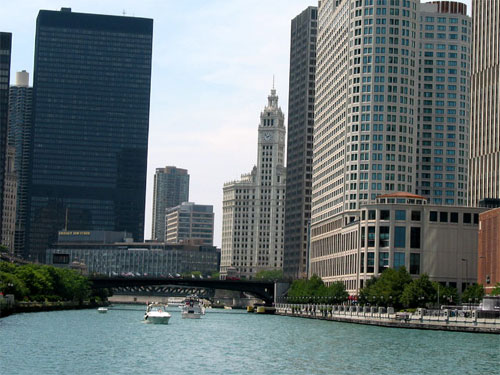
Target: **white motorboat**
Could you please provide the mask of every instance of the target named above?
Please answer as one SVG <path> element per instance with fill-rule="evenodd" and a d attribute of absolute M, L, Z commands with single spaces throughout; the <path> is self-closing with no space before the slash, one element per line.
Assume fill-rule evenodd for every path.
<path fill-rule="evenodd" d="M 168 305 L 160 303 L 150 303 L 147 307 L 144 318 L 145 323 L 158 324 L 168 324 L 171 314 L 167 312 L 167 307 Z"/>
<path fill-rule="evenodd" d="M 98 313 L 107 313 L 108 309 L 105 307 L 100 307 L 97 309 Z"/>
<path fill-rule="evenodd" d="M 201 318 L 201 315 L 204 315 L 205 310 L 201 303 L 200 299 L 195 295 L 188 295 L 185 299 L 181 308 L 182 309 L 181 314 L 182 318 L 197 319 Z"/>

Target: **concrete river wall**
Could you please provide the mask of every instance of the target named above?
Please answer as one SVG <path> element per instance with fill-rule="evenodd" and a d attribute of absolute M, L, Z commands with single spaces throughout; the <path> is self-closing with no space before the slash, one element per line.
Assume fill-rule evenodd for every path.
<path fill-rule="evenodd" d="M 286 316 L 328 320 L 342 322 L 400 328 L 441 330 L 500 334 L 500 318 L 482 317 L 481 311 L 471 310 L 467 311 L 451 310 L 436 310 L 418 309 L 414 314 L 395 312 L 393 308 L 377 307 L 355 306 L 312 304 L 276 304 L 276 314 Z"/>

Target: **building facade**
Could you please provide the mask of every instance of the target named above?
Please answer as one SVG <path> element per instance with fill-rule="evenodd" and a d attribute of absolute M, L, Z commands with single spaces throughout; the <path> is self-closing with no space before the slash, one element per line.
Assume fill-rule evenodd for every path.
<path fill-rule="evenodd" d="M 10 77 L 11 52 L 12 42 L 12 33 L 0 32 L 0 209 L 3 213 L 4 206 L 3 202 L 4 192 L 5 166 L 7 155 L 8 120 L 9 87 Z M 2 226 L 3 214 L 0 214 L 0 229 Z"/>
<path fill-rule="evenodd" d="M 32 125 L 32 111 L 33 89 L 29 85 L 29 73 L 25 71 L 16 72 L 16 84 L 10 87 L 9 98 L 9 131 L 8 142 L 15 150 L 15 160 L 14 167 L 17 177 L 17 191 L 16 216 L 14 246 L 14 252 L 17 256 L 26 257 L 25 246 L 25 236 L 28 193 L 29 159 L 31 143 Z"/>
<path fill-rule="evenodd" d="M 308 232 L 311 210 L 313 128 L 314 124 L 314 93 L 316 61 L 317 15 L 317 7 L 309 7 L 291 21 L 291 34 L 288 121 L 287 156 L 287 173 L 285 211 L 285 233 L 283 261 L 283 271 L 285 276 L 291 278 L 302 278 L 307 276 L 308 240 Z"/>
<path fill-rule="evenodd" d="M 314 247 L 311 262 L 311 272 L 319 275 L 327 284 L 337 281 L 343 281 L 351 294 L 357 294 L 370 278 L 380 275 L 386 267 L 397 268 L 404 266 L 414 278 L 426 272 L 430 279 L 455 288 L 460 292 L 477 280 L 477 251 L 479 224 L 479 214 L 485 209 L 465 207 L 429 205 L 424 197 L 406 193 L 396 193 L 378 196 L 376 202 L 362 206 L 359 219 L 346 224 L 342 221 L 345 217 L 334 223 L 339 229 L 333 238 L 328 237 L 321 241 Z"/>
<path fill-rule="evenodd" d="M 417 144 L 418 150 L 416 170 L 417 193 L 429 199 L 431 204 L 442 205 L 457 205 L 462 206 L 467 205 L 470 114 L 471 29 L 471 20 L 466 14 L 466 5 L 455 2 L 442 1 L 420 4 L 419 43 L 419 81 L 418 99 Z"/>
<path fill-rule="evenodd" d="M 9 252 L 14 253 L 14 246 L 16 223 L 16 209 L 17 187 L 17 174 L 15 168 L 15 149 L 11 146 L 7 146 L 6 162 L 5 166 L 3 199 L 2 226 L 1 239 L 2 237 L 2 244 L 9 249 Z"/>
<path fill-rule="evenodd" d="M 214 217 L 213 206 L 209 205 L 200 205 L 189 202 L 185 202 L 180 205 L 169 209 L 167 209 L 166 215 L 166 243 L 180 243 L 184 241 L 200 241 L 202 244 L 211 246 L 213 245 L 214 223 Z"/>
<path fill-rule="evenodd" d="M 328 247 L 340 238 L 345 239 L 353 229 L 353 224 L 361 221 L 362 208 L 374 203 L 379 196 L 398 193 L 413 194 L 417 192 L 434 205 L 466 205 L 467 167 L 470 52 L 470 22 L 466 15 L 466 5 L 446 1 L 422 5 L 419 0 L 335 1 L 320 2 L 317 56 L 313 173 L 313 186 L 311 232 L 311 272 L 315 272 L 312 265 L 325 259 L 338 257 L 338 247 Z M 360 286 L 356 276 L 362 260 L 356 254 L 359 247 L 354 241 L 347 255 L 342 249 L 343 263 L 330 264 L 331 269 L 322 271 L 326 281 L 343 280 L 351 292 L 356 292 Z"/>
<path fill-rule="evenodd" d="M 477 283 L 483 285 L 487 294 L 491 293 L 496 284 L 500 282 L 500 208 L 494 209 L 481 213 L 479 219 L 480 220 L 478 248 L 478 267 L 477 272 L 478 274 Z"/>
<path fill-rule="evenodd" d="M 262 270 L 282 269 L 283 263 L 286 171 L 284 167 L 285 137 L 284 116 L 278 104 L 278 97 L 274 88 L 268 98 L 268 103 L 260 115 L 260 121 L 258 131 L 258 142 L 257 163 L 250 174 L 242 175 L 242 180 L 225 183 L 223 189 L 223 215 L 221 261 L 221 276 L 226 275 L 228 268 L 234 267 L 240 276 L 246 278 L 252 278 L 258 272 Z"/>
<path fill-rule="evenodd" d="M 72 242 L 60 241 L 51 248 L 47 250 L 45 263 L 50 265 L 70 268 L 74 263 L 78 264 L 90 274 L 94 274 L 114 276 L 149 276 L 166 277 L 172 275 L 198 271 L 205 275 L 210 275 L 219 269 L 219 254 L 217 248 L 212 246 L 180 244 L 171 244 L 152 242 L 143 243 L 125 242 L 86 242 L 86 238 L 91 237 L 93 233 L 83 231 L 84 235 L 80 239 L 72 234 Z"/>
<path fill-rule="evenodd" d="M 152 239 L 161 242 L 166 240 L 165 233 L 165 217 L 167 209 L 180 205 L 181 203 L 189 201 L 189 181 L 190 177 L 186 169 L 177 168 L 173 166 L 168 166 L 164 168 L 157 168 L 154 178 L 153 203 L 152 234 Z"/>
<path fill-rule="evenodd" d="M 500 198 L 500 36 L 498 31 L 500 27 L 500 0 L 483 1 L 479 0 L 472 0 L 473 23 L 471 97 L 472 101 L 471 110 L 471 135 L 469 204 L 476 207 L 481 200 L 491 198 Z"/>
<path fill-rule="evenodd" d="M 40 11 L 37 19 L 35 43 L 34 88 L 32 150 L 30 159 L 29 194 L 27 213 L 27 247 L 33 260 L 45 261 L 44 253 L 48 246 L 57 240 L 57 234 L 60 229 L 110 230 L 129 230 L 137 241 L 143 240 L 148 136 L 153 21 L 149 19 L 74 13 L 67 7 L 59 11 Z"/>

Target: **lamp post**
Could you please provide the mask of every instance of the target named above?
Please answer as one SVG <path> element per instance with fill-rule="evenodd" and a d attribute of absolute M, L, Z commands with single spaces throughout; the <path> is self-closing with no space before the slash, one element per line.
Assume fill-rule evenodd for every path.
<path fill-rule="evenodd" d="M 468 260 L 464 258 L 462 258 L 461 261 L 465 262 L 466 272 L 465 277 L 466 275 L 465 279 L 465 284 L 467 289 L 468 281 Z"/>

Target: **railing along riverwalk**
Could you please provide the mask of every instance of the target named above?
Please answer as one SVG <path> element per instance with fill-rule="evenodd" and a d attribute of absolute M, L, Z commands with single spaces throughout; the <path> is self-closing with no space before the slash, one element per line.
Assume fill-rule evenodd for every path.
<path fill-rule="evenodd" d="M 307 304 L 288 304 L 279 303 L 275 305 L 277 315 L 318 319 L 390 327 L 456 331 L 469 332 L 492 333 L 500 334 L 500 317 L 484 317 L 481 311 L 477 310 L 462 311 L 449 309 L 434 310 L 419 308 L 415 313 L 395 312 L 392 307 L 359 306 L 351 305 Z"/>

